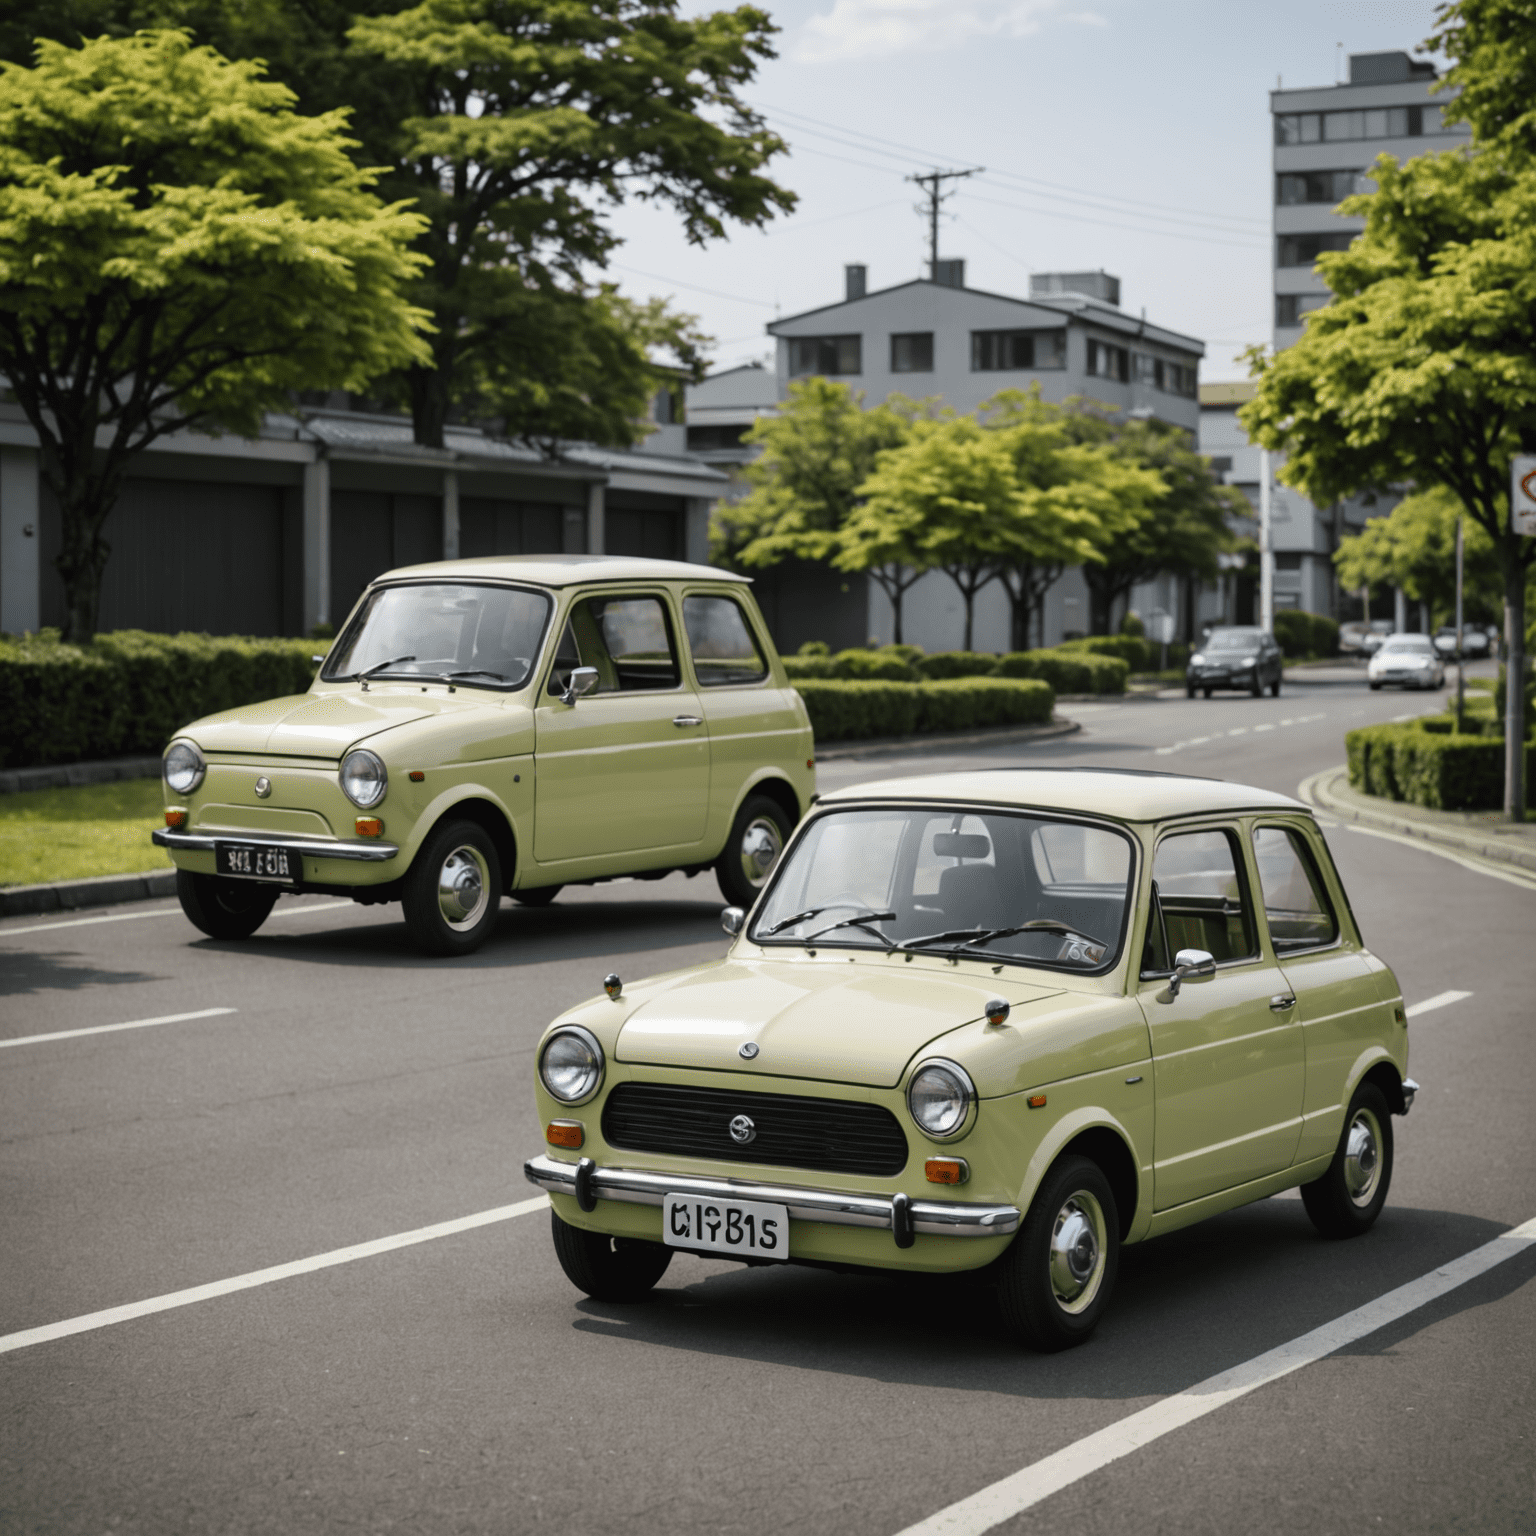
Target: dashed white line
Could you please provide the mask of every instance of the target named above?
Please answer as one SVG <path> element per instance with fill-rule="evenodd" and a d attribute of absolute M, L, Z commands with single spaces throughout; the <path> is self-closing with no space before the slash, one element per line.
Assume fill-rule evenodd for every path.
<path fill-rule="evenodd" d="M 1190 747 L 1205 744 L 1213 740 L 1223 740 L 1227 737 L 1241 736 L 1252 731 L 1272 730 L 1280 726 L 1298 725 L 1326 719 L 1325 712 L 1297 717 L 1287 717 L 1279 721 L 1230 729 L 1225 732 L 1188 738 L 1166 746 L 1155 748 L 1154 755 L 1169 755 Z"/>
<path fill-rule="evenodd" d="M 903 1530 L 899 1536 L 978 1536 L 1063 1489 L 1176 1430 L 1332 1354 L 1398 1320 L 1536 1245 L 1536 1220 L 1531 1220 L 1433 1271 L 1287 1343 L 1125 1417 Z"/>
<path fill-rule="evenodd" d="M 1406 1017 L 1411 1019 L 1472 997 L 1472 991 L 1448 990 L 1407 1007 L 1405 1011 Z"/>
<path fill-rule="evenodd" d="M 0 1048 L 4 1048 L 150 1027 L 232 1014 L 239 1011 L 232 1007 L 214 1007 L 193 1012 L 189 1012 L 106 1025 L 94 1026 L 8 1039 L 0 1039 Z"/>

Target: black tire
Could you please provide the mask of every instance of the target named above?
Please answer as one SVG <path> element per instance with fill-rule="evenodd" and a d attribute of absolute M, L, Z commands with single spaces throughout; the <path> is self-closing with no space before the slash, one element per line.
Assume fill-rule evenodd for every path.
<path fill-rule="evenodd" d="M 1213 689 L 1208 687 L 1203 689 L 1203 697 L 1208 700 L 1213 696 Z"/>
<path fill-rule="evenodd" d="M 551 1232 L 556 1255 L 567 1278 L 578 1289 L 597 1301 L 620 1303 L 639 1301 L 653 1289 L 669 1266 L 673 1250 L 656 1242 L 590 1232 L 567 1224 L 551 1210 Z"/>
<path fill-rule="evenodd" d="M 750 909 L 774 868 L 791 831 L 790 819 L 776 802 L 763 795 L 749 795 L 739 809 L 724 847 L 714 866 L 720 890 L 728 904 Z"/>
<path fill-rule="evenodd" d="M 1394 1145 L 1391 1115 L 1385 1096 L 1373 1082 L 1362 1083 L 1351 1100 L 1337 1150 L 1325 1174 L 1300 1189 L 1307 1214 L 1319 1232 L 1327 1238 L 1340 1239 L 1362 1235 L 1375 1223 L 1386 1201 L 1392 1176 Z"/>
<path fill-rule="evenodd" d="M 1262 698 L 1264 691 L 1264 685 L 1261 679 L 1256 675 L 1254 680 L 1250 687 L 1251 696 L 1255 698 Z"/>
<path fill-rule="evenodd" d="M 1282 677 L 1277 675 L 1270 689 L 1271 696 L 1278 699 L 1281 695 Z"/>
<path fill-rule="evenodd" d="M 1374 681 L 1370 681 L 1368 684 L 1370 691 L 1379 691 L 1382 685 L 1378 682 Z"/>
<path fill-rule="evenodd" d="M 444 823 L 431 833 L 418 852 L 402 883 L 402 902 L 407 926 L 418 948 L 429 955 L 465 955 L 479 948 L 495 926 L 502 888 L 502 875 L 496 847 L 484 828 L 473 822 L 463 820 Z"/>
<path fill-rule="evenodd" d="M 1192 685 L 1186 685 L 1186 698 L 1193 699 L 1196 695 L 1196 688 Z"/>
<path fill-rule="evenodd" d="M 228 878 L 193 873 L 177 869 L 177 895 L 185 915 L 204 935 L 221 940 L 242 940 L 251 936 L 266 921 L 280 893 L 274 886 Z"/>
<path fill-rule="evenodd" d="M 522 890 L 514 890 L 511 894 L 514 900 L 522 905 L 537 908 L 547 907 L 554 901 L 564 887 L 560 885 Z"/>
<path fill-rule="evenodd" d="M 1058 1160 L 1043 1180 L 1014 1241 L 1000 1262 L 999 1303 L 1006 1326 L 1022 1344 L 1041 1352 L 1055 1352 L 1083 1343 L 1093 1333 L 1108 1303 L 1118 1271 L 1119 1217 L 1110 1184 L 1097 1164 L 1077 1155 Z M 1075 1295 L 1067 1294 L 1075 1284 L 1081 1287 Z"/>

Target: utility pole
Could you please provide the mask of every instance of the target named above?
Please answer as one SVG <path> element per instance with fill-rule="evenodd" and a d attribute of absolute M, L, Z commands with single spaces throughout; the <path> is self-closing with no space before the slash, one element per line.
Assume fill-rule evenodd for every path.
<path fill-rule="evenodd" d="M 985 168 L 977 167 L 970 169 L 941 171 L 937 169 L 925 174 L 908 175 L 905 179 L 921 186 L 925 190 L 929 225 L 929 252 L 930 280 L 937 280 L 938 250 L 938 228 L 940 205 L 954 193 L 941 193 L 942 182 L 952 179 L 962 179 L 981 172 Z"/>
<path fill-rule="evenodd" d="M 1464 620 L 1463 605 L 1464 553 L 1463 514 L 1459 509 L 1457 518 L 1455 550 L 1456 586 L 1456 631 L 1457 687 L 1455 714 L 1455 729 L 1458 735 L 1464 733 L 1464 706 L 1465 694 L 1464 685 L 1463 624 Z"/>
<path fill-rule="evenodd" d="M 1274 615 L 1274 562 L 1272 546 L 1272 475 L 1270 450 L 1261 447 L 1260 517 L 1259 522 L 1260 546 L 1260 626 L 1267 633 L 1273 633 Z"/>

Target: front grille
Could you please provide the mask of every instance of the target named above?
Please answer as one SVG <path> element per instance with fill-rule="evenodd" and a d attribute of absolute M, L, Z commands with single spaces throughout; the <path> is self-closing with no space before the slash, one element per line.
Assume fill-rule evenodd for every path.
<path fill-rule="evenodd" d="M 603 1136 L 609 1145 L 638 1151 L 876 1176 L 897 1176 L 909 1158 L 906 1138 L 895 1116 L 887 1108 L 871 1104 L 793 1095 L 648 1083 L 621 1083 L 610 1093 L 602 1115 Z M 741 1144 L 730 1135 L 730 1122 L 741 1114 L 752 1119 L 757 1133 L 752 1141 Z"/>

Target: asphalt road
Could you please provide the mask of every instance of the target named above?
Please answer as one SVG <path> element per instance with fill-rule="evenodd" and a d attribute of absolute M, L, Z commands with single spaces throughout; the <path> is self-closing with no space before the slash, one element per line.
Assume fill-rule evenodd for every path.
<path fill-rule="evenodd" d="M 628 1309 L 586 1302 L 557 1270 L 540 1208 L 240 1290 L 218 1282 L 531 1200 L 520 1163 L 542 1144 L 529 1086 L 535 1037 L 555 1011 L 594 992 L 608 969 L 633 977 L 719 955 L 718 895 L 709 876 L 572 891 L 542 912 L 506 905 L 496 939 L 467 963 L 414 956 L 395 913 L 312 899 L 287 902 L 248 944 L 202 940 L 169 902 L 0 925 L 0 1532 L 310 1532 L 898 1532 L 1047 1456 L 1077 1447 L 1138 1411 L 1179 1406 L 1187 1389 L 1346 1315 L 1536 1217 L 1536 1065 L 1530 996 L 1536 884 L 1496 879 L 1417 847 L 1340 828 L 1328 833 L 1367 940 L 1396 968 L 1409 1002 L 1468 992 L 1409 1025 L 1420 1101 L 1398 1128 L 1398 1162 L 1387 1212 L 1367 1239 L 1335 1245 L 1317 1239 L 1294 1195 L 1260 1203 L 1125 1252 L 1114 1306 L 1091 1344 L 1055 1358 L 1024 1355 L 1003 1341 L 988 1295 L 975 1284 L 762 1269 L 677 1257 L 652 1302 Z M 1536 1246 L 1368 1336 L 1082 1475 L 998 1529 L 1082 1532 L 1532 1531 L 1536 1518 Z M 1287 688 L 1281 699 L 1171 699 L 1071 706 L 1085 733 L 1046 744 L 825 763 L 821 787 L 966 764 L 1122 765 L 1211 774 L 1292 792 L 1306 775 L 1340 761 L 1347 727 L 1437 706 L 1437 700 L 1372 694 L 1343 669 Z M 202 1286 L 206 1299 L 16 1346 L 13 1334 Z M 11 1045 L 28 1037 L 191 1013 L 179 1022 Z"/>

